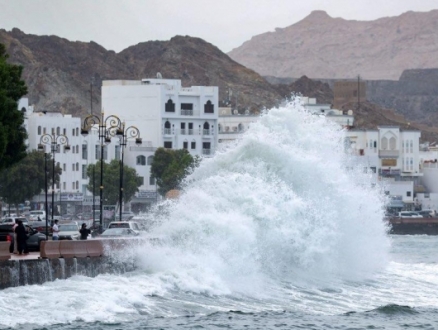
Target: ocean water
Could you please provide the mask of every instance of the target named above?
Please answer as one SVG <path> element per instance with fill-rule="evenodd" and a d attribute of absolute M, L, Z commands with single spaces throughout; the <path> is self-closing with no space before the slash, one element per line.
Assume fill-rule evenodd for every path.
<path fill-rule="evenodd" d="M 132 259 L 138 270 L 122 275 L 100 275 L 94 278 L 80 276 L 39 285 L 11 288 L 0 291 L 0 329 L 221 329 L 438 329 L 438 238 L 431 236 L 391 236 L 383 221 L 385 199 L 380 188 L 371 185 L 369 176 L 344 152 L 343 131 L 335 124 L 307 113 L 294 100 L 278 109 L 272 109 L 259 120 L 238 143 L 230 144 L 210 159 L 205 159 L 185 183 L 184 191 L 178 200 L 165 202 L 149 215 L 150 227 L 143 245 L 124 251 L 114 252 L 114 258 Z"/>

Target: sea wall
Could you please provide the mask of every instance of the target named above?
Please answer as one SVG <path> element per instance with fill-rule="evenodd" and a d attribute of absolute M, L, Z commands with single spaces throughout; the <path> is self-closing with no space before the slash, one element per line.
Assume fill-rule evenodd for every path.
<path fill-rule="evenodd" d="M 25 285 L 42 284 L 49 281 L 53 281 L 61 279 L 66 279 L 75 275 L 82 275 L 92 277 L 106 273 L 117 274 L 121 274 L 135 269 L 135 264 L 132 262 L 115 262 L 109 257 L 91 257 L 86 258 L 68 258 L 46 259 L 20 260 L 16 260 L 0 261 L 0 289 Z"/>

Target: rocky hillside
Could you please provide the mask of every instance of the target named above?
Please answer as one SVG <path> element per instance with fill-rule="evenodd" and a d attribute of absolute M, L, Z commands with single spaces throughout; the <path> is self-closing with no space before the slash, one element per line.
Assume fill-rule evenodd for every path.
<path fill-rule="evenodd" d="M 277 103 L 280 97 L 278 92 L 258 74 L 233 61 L 216 47 L 198 38 L 177 36 L 168 41 L 151 41 L 132 46 L 119 53 L 107 50 L 96 43 L 74 42 L 55 36 L 39 36 L 26 34 L 16 28 L 9 32 L 0 29 L 0 43 L 5 44 L 10 57 L 10 62 L 24 65 L 23 77 L 28 86 L 30 102 L 36 105 L 37 110 L 60 111 L 78 116 L 83 116 L 90 112 L 91 105 L 90 96 L 90 85 L 93 80 L 92 102 L 94 111 L 100 111 L 100 88 L 102 80 L 119 79 L 131 79 L 154 78 L 159 71 L 164 78 L 181 79 L 183 86 L 202 85 L 210 85 L 219 86 L 220 100 L 227 101 L 230 89 L 238 98 L 239 109 L 257 110 L 264 106 L 269 107 Z M 233 105 L 237 100 L 232 97 L 230 101 Z"/>
<path fill-rule="evenodd" d="M 320 81 L 310 79 L 306 76 L 304 76 L 299 79 L 289 84 L 280 84 L 274 85 L 277 89 L 281 96 L 284 98 L 290 97 L 291 93 L 300 94 L 312 98 L 317 98 L 318 103 L 331 104 L 333 101 L 333 92 L 328 83 L 324 83 Z"/>
<path fill-rule="evenodd" d="M 396 17 L 387 17 L 372 21 L 357 21 L 331 17 L 322 11 L 315 11 L 301 21 L 286 28 L 278 28 L 273 32 L 268 32 L 254 37 L 229 53 L 231 58 L 264 76 L 291 77 L 297 78 L 305 75 L 311 78 L 354 78 L 359 74 L 364 79 L 398 79 L 404 69 L 438 68 L 438 9 L 428 12 L 408 12 Z"/>

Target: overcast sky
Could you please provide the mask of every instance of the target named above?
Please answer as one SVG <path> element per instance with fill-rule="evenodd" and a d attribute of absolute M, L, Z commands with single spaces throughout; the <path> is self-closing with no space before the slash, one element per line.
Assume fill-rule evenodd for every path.
<path fill-rule="evenodd" d="M 438 0 L 37 0 L 36 0 L 0 0 L 0 28 L 10 31 L 15 26 L 27 34 L 48 35 L 56 35 L 72 41 L 94 41 L 106 48 L 118 52 L 132 45 L 151 40 L 167 40 L 176 35 L 187 35 L 201 38 L 215 45 L 224 52 L 228 52 L 252 37 L 265 32 L 272 31 L 277 27 L 283 28 L 291 25 L 308 16 L 312 10 L 324 10 L 332 17 L 359 20 L 373 20 L 388 16 L 397 16 L 407 11 L 428 11 L 438 8 Z"/>

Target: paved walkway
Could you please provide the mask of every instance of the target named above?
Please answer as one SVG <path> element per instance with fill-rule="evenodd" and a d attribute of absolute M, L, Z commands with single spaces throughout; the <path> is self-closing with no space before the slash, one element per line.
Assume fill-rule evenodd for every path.
<path fill-rule="evenodd" d="M 9 260 L 31 260 L 38 259 L 40 256 L 40 252 L 29 252 L 27 255 L 11 254 L 11 259 Z"/>

